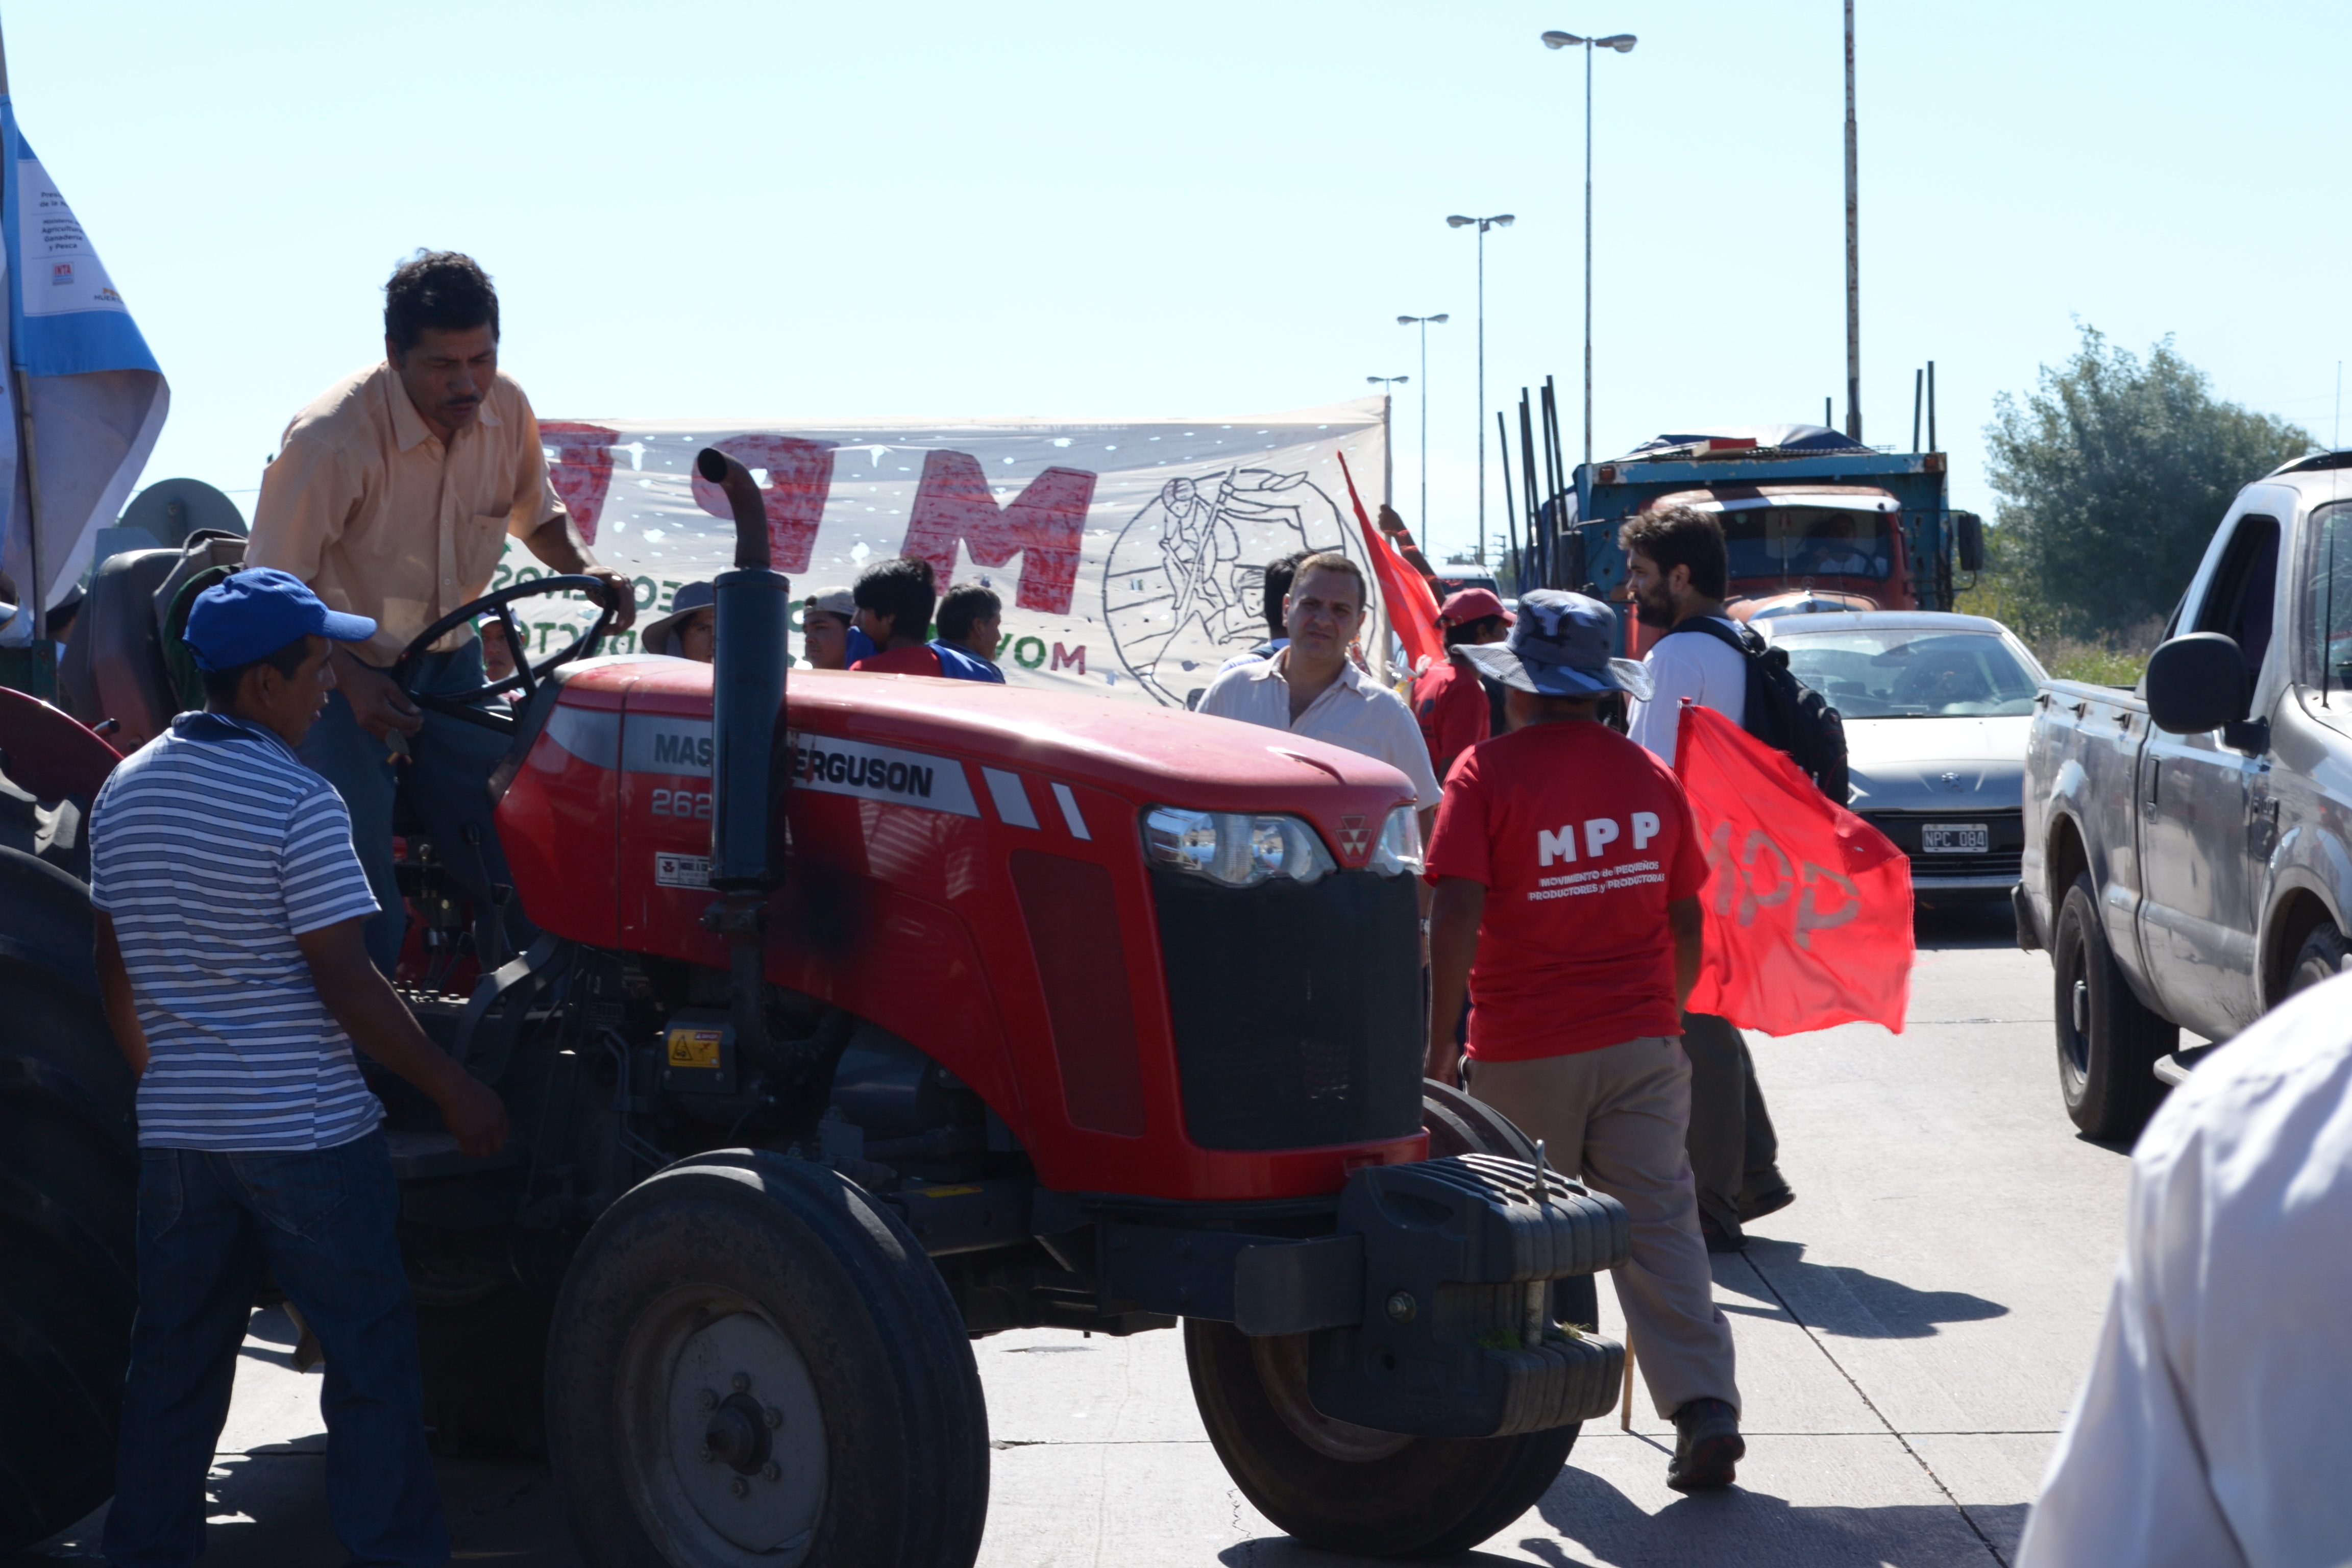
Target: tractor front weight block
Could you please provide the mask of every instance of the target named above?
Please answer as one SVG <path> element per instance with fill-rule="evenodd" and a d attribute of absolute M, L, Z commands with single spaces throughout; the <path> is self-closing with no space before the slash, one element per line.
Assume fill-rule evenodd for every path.
<path fill-rule="evenodd" d="M 1096 1215 L 1104 1299 L 1154 1312 L 1229 1321 L 1249 1335 L 1308 1334 L 1308 1393 L 1323 1415 L 1376 1429 L 1428 1437 L 1492 1438 L 1554 1428 L 1603 1415 L 1613 1405 L 1625 1366 L 1622 1346 L 1586 1330 L 1551 1321 L 1553 1281 L 1612 1268 L 1628 1258 L 1631 1223 L 1621 1204 L 1559 1173 L 1505 1157 L 1475 1153 L 1354 1171 L 1339 1200 L 1336 1229 L 1316 1236 L 1255 1234 L 1247 1213 L 1220 1214 L 1210 1229 L 1178 1207 L 1163 1215 Z M 1084 1200 L 1041 1193 L 1040 1229 L 1076 1225 Z"/>

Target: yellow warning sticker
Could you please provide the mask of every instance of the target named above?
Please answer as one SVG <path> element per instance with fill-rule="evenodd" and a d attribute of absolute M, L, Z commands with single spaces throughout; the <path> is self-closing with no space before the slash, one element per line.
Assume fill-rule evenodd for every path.
<path fill-rule="evenodd" d="M 671 1029 L 667 1037 L 667 1059 L 669 1067 L 716 1069 L 721 1066 L 720 1049 L 723 1029 L 688 1026 Z"/>
<path fill-rule="evenodd" d="M 914 1189 L 915 1194 L 935 1198 L 978 1194 L 983 1190 L 978 1185 L 950 1185 Z"/>

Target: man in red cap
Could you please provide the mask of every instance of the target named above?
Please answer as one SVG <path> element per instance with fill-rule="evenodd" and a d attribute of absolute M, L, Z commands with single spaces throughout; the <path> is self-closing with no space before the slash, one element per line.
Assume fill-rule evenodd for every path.
<path fill-rule="evenodd" d="M 1478 669 L 1459 651 L 1460 647 L 1505 641 L 1514 619 L 1495 594 L 1484 588 L 1469 588 L 1450 595 L 1441 608 L 1440 620 L 1448 658 L 1433 665 L 1415 679 L 1411 702 L 1437 776 L 1444 779 L 1456 757 L 1503 727 L 1495 717 L 1496 696 L 1488 690 Z"/>

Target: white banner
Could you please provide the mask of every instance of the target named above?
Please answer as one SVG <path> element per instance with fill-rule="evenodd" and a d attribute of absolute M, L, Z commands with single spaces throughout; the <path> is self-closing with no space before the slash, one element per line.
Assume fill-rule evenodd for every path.
<path fill-rule="evenodd" d="M 713 577 L 732 563 L 732 528 L 724 497 L 691 471 L 696 452 L 715 445 L 750 468 L 765 496 L 773 563 L 793 580 L 793 596 L 850 584 L 870 562 L 908 552 L 930 559 L 942 586 L 976 581 L 995 590 L 1004 605 L 998 660 L 1011 682 L 1188 706 L 1226 660 L 1265 638 L 1260 595 L 1265 563 L 1300 550 L 1339 548 L 1366 563 L 1339 459 L 1343 453 L 1369 512 L 1386 500 L 1386 399 L 1370 398 L 1328 408 L 1252 419 L 1100 423 L 1026 419 L 964 423 L 639 420 L 542 421 L 551 478 L 596 560 L 637 578 L 640 626 L 667 611 L 679 585 Z M 551 650 L 587 613 L 583 606 L 549 599 L 523 605 L 537 653 Z M 511 541 L 494 587 L 546 571 L 520 543 Z"/>

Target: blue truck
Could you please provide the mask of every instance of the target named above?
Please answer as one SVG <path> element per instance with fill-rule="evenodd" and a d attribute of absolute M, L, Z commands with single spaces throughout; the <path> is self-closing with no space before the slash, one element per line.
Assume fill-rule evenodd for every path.
<path fill-rule="evenodd" d="M 1541 506 L 1520 563 L 1519 587 L 1566 586 L 1623 604 L 1626 563 L 1616 542 L 1618 524 L 1633 514 L 1682 504 L 1719 512 L 1730 551 L 1730 613 L 1741 620 L 1812 610 L 1950 610 L 1956 586 L 1964 589 L 1982 565 L 1982 527 L 1976 514 L 1949 508 L 1946 453 L 1877 451 L 1822 426 L 1782 424 L 1661 435 L 1617 458 L 1575 468 L 1572 486 Z M 1642 651 L 1633 617 L 1626 614 L 1630 648 Z"/>

